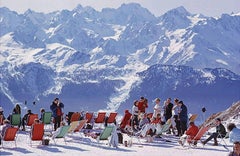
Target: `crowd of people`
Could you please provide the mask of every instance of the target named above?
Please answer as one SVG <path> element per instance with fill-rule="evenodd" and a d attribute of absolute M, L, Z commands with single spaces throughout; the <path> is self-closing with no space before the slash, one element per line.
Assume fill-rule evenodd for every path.
<path fill-rule="evenodd" d="M 199 131 L 199 126 L 195 125 L 194 121 L 189 121 L 188 113 L 188 109 L 184 102 L 176 98 L 172 102 L 171 98 L 167 98 L 161 106 L 161 99 L 157 97 L 154 101 L 154 107 L 149 109 L 149 104 L 147 98 L 141 96 L 140 99 L 134 101 L 131 110 L 132 111 L 126 110 L 123 118 L 120 124 L 115 123 L 120 131 L 123 133 L 128 133 L 130 130 L 132 135 L 137 134 L 143 130 L 147 125 L 151 125 L 149 129 L 148 128 L 146 132 L 149 137 L 157 136 L 156 132 L 160 126 L 160 129 L 166 122 L 170 122 L 172 124 L 168 130 L 167 134 L 174 135 L 179 138 L 179 144 L 183 145 L 191 140 L 196 136 Z M 222 123 L 220 118 L 215 119 L 216 132 L 212 133 L 207 139 L 200 142 L 204 145 L 213 139 L 214 142 L 213 145 L 216 146 L 218 145 L 218 138 L 223 138 L 229 135 L 229 140 L 233 143 L 234 147 L 232 154 L 233 156 L 237 155 L 239 156 L 239 151 L 240 147 L 239 143 L 240 139 L 240 128 L 239 130 L 233 122 L 227 125 L 228 134 L 226 129 Z M 60 127 L 66 123 L 69 123 L 69 121 L 64 121 L 66 118 L 63 117 L 63 112 L 64 104 L 58 99 L 60 98 L 55 98 L 49 108 L 52 112 L 52 118 L 54 125 L 54 131 L 58 131 Z M 0 125 L 2 126 L 1 131 L 1 136 L 3 136 L 7 128 L 11 126 L 11 115 L 14 114 L 21 114 L 21 108 L 19 104 L 16 104 L 11 114 L 5 119 L 3 108 L 0 106 Z M 25 126 L 28 120 L 29 115 L 33 114 L 30 108 L 21 120 L 21 122 L 18 126 L 21 130 L 25 131 Z M 43 116 L 45 109 L 41 107 L 40 112 L 40 118 L 36 120 L 37 123 L 42 122 Z M 198 144 L 194 141 L 194 145 Z M 150 139 L 151 141 L 154 139 Z M 146 113 L 151 112 L 153 113 Z"/>

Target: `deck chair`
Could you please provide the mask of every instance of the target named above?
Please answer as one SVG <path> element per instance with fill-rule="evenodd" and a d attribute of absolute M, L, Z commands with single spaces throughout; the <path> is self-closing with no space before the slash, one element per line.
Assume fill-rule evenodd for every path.
<path fill-rule="evenodd" d="M 124 115 L 120 124 L 120 128 L 123 129 L 127 126 L 125 125 L 130 125 L 130 120 L 132 115 L 130 112 L 129 113 L 127 109 L 125 112 L 125 115 Z M 127 113 L 126 114 L 126 112 L 127 112 Z"/>
<path fill-rule="evenodd" d="M 198 114 L 194 114 L 192 115 L 191 115 L 190 119 L 189 117 L 189 122 L 194 122 L 198 116 Z"/>
<path fill-rule="evenodd" d="M 74 121 L 70 123 L 70 126 L 68 130 L 68 133 L 73 133 L 76 128 L 79 124 L 79 121 Z"/>
<path fill-rule="evenodd" d="M 33 122 L 34 124 L 35 119 L 38 119 L 38 114 L 30 114 L 27 119 L 26 127 L 27 126 L 32 126 Z"/>
<path fill-rule="evenodd" d="M 171 119 L 168 119 L 166 123 L 160 128 L 162 129 L 157 129 L 156 134 L 158 135 L 162 135 L 163 133 L 168 132 L 170 127 L 171 127 Z"/>
<path fill-rule="evenodd" d="M 30 134 L 30 144 L 32 147 L 32 141 L 40 141 L 42 142 L 44 134 L 44 124 L 42 123 L 36 123 L 38 124 L 33 124 L 32 127 Z"/>
<path fill-rule="evenodd" d="M 117 112 L 111 112 L 107 118 L 106 122 L 107 124 L 116 123 L 116 120 Z"/>
<path fill-rule="evenodd" d="M 97 142 L 99 146 L 100 142 L 100 141 L 107 140 L 109 144 L 109 138 L 111 135 L 114 128 L 114 126 L 108 126 L 104 128 L 104 129 L 97 138 Z"/>
<path fill-rule="evenodd" d="M 45 125 L 44 128 L 48 126 L 48 125 L 51 126 L 51 130 L 53 130 L 52 119 L 52 112 L 44 112 L 42 118 L 42 123 Z"/>
<path fill-rule="evenodd" d="M 197 143 L 202 137 L 209 129 L 211 127 L 207 126 L 202 126 L 195 137 L 191 140 L 188 140 L 189 144 L 190 145 L 197 145 Z"/>
<path fill-rule="evenodd" d="M 80 120 L 78 125 L 74 130 L 74 132 L 79 132 L 83 129 L 87 122 L 87 120 Z"/>
<path fill-rule="evenodd" d="M 21 114 L 12 114 L 10 119 L 11 121 L 11 125 L 14 126 L 19 126 L 20 128 L 21 122 Z"/>
<path fill-rule="evenodd" d="M 82 115 L 78 112 L 74 112 L 71 117 L 70 119 L 70 123 L 74 121 L 79 121 L 79 120 L 81 116 Z"/>
<path fill-rule="evenodd" d="M 97 123 L 104 123 L 106 114 L 106 112 L 98 112 L 97 118 L 96 118 L 94 122 Z"/>
<path fill-rule="evenodd" d="M 7 128 L 4 134 L 1 138 L 2 147 L 3 147 L 3 143 L 9 141 L 14 141 L 15 143 L 15 148 L 17 145 L 16 144 L 16 140 L 18 129 L 19 128 L 14 127 L 10 127 L 8 128 Z"/>
<path fill-rule="evenodd" d="M 58 132 L 58 128 L 55 135 L 54 133 L 52 138 L 55 144 L 56 144 L 56 141 L 54 140 L 63 138 L 66 145 L 66 141 L 65 137 L 67 134 L 70 127 L 70 125 L 64 125 L 66 126 L 61 126 Z"/>

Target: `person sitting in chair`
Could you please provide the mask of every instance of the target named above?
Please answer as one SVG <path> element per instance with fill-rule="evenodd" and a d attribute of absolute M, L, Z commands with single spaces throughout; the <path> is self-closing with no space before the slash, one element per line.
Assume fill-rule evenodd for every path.
<path fill-rule="evenodd" d="M 190 122 L 189 127 L 187 130 L 186 132 L 185 130 L 185 134 L 184 134 L 180 137 L 179 144 L 183 146 L 185 144 L 186 140 L 190 143 L 192 139 L 196 136 L 199 130 L 199 128 L 193 123 L 195 122 Z M 194 145 L 198 144 L 196 143 L 198 142 L 194 142 Z"/>
<path fill-rule="evenodd" d="M 2 137 L 1 139 L 2 136 L 3 137 L 6 131 L 9 127 L 11 127 L 10 121 L 6 119 L 3 121 L 3 123 L 2 130 L 0 134 L 0 146 L 1 144 Z"/>
<path fill-rule="evenodd" d="M 221 120 L 222 119 L 218 118 L 214 121 L 216 121 L 216 132 L 212 133 L 209 138 L 208 138 L 204 141 L 201 143 L 204 145 L 209 141 L 212 139 L 214 139 L 214 143 L 213 146 L 218 146 L 217 138 L 219 138 L 217 137 L 221 138 L 225 137 L 226 133 L 226 130 L 224 126 L 222 125 Z"/>

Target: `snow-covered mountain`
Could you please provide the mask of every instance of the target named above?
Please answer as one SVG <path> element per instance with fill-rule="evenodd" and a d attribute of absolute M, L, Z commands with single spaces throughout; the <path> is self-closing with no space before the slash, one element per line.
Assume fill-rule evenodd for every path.
<path fill-rule="evenodd" d="M 240 99 L 239 79 L 240 69 L 240 26 L 240 16 L 236 14 L 229 15 L 225 14 L 217 18 L 209 17 L 189 13 L 183 6 L 169 11 L 157 18 L 146 9 L 135 3 L 129 3 L 115 9 L 106 8 L 99 12 L 90 7 L 83 7 L 79 5 L 73 10 L 61 10 L 46 14 L 28 10 L 23 14 L 19 14 L 6 8 L 0 8 L 0 66 L 1 70 L 0 95 L 0 103 L 10 111 L 15 103 L 21 103 L 25 108 L 38 109 L 42 107 L 48 108 L 53 98 L 57 96 L 64 101 L 66 111 L 70 111 L 74 106 L 79 110 L 83 109 L 92 110 L 107 109 L 114 110 L 131 108 L 132 100 L 144 95 L 150 99 L 157 97 L 164 98 L 169 96 L 182 98 L 188 103 L 205 105 L 212 104 L 218 104 L 219 110 Z M 218 89 L 223 89 L 226 94 L 222 97 Z M 193 94 L 195 90 L 199 93 L 188 96 L 191 91 Z M 31 105 L 34 100 L 37 105 Z M 147 79 L 144 74 L 148 75 Z"/>

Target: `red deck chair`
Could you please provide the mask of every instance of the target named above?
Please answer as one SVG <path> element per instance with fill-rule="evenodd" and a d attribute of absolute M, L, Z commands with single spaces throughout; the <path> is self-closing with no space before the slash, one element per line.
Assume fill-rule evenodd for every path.
<path fill-rule="evenodd" d="M 202 137 L 209 129 L 211 127 L 207 126 L 202 126 L 195 137 L 192 139 L 187 140 L 190 145 L 193 145 L 191 144 L 196 145 L 197 145 L 197 143 Z"/>
<path fill-rule="evenodd" d="M 117 112 L 111 112 L 109 115 L 108 119 L 107 120 L 108 125 L 109 124 L 117 122 L 116 121 Z"/>
<path fill-rule="evenodd" d="M 120 128 L 123 129 L 127 126 L 125 125 L 130 125 L 130 121 L 132 114 L 127 110 L 125 110 L 125 114 L 120 124 Z"/>
<path fill-rule="evenodd" d="M 95 123 L 104 123 L 106 114 L 106 112 L 98 112 L 97 118 L 95 119 Z"/>
<path fill-rule="evenodd" d="M 89 112 L 86 112 L 85 117 L 85 118 L 87 121 L 87 123 L 91 123 L 91 121 L 93 117 L 93 113 Z"/>
<path fill-rule="evenodd" d="M 34 124 L 35 119 L 38 119 L 38 114 L 30 114 L 28 117 L 26 126 L 27 125 L 28 126 L 32 126 L 33 122 Z"/>
<path fill-rule="evenodd" d="M 76 113 L 73 113 L 71 117 L 70 122 L 76 121 L 80 121 L 79 120 L 81 116 L 79 112 L 74 112 Z"/>
<path fill-rule="evenodd" d="M 31 138 L 30 142 L 31 147 L 32 145 L 32 141 L 42 141 L 44 134 L 44 124 L 42 123 L 36 123 L 38 124 L 34 124 L 33 123 L 32 128 L 30 135 L 30 140 Z"/>
<path fill-rule="evenodd" d="M 14 141 L 15 143 L 15 148 L 16 146 L 16 136 L 18 129 L 19 128 L 14 127 L 10 127 L 8 128 L 7 128 L 5 132 L 3 137 L 2 138 L 2 148 L 3 146 L 3 142 L 6 141 Z"/>

